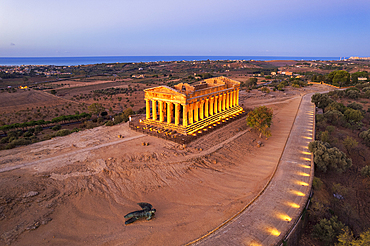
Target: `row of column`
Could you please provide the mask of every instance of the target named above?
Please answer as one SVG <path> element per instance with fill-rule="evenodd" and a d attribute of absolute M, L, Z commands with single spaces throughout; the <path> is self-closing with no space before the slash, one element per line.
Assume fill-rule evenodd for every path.
<path fill-rule="evenodd" d="M 175 115 L 175 120 L 174 124 L 179 126 L 180 122 L 180 112 L 181 106 L 183 107 L 182 118 L 182 125 L 186 127 L 188 124 L 192 124 L 198 121 L 218 113 L 226 110 L 239 104 L 239 90 L 231 91 L 226 93 L 214 96 L 209 98 L 205 98 L 197 102 L 186 104 L 173 103 L 169 102 L 158 101 L 158 115 L 157 112 L 157 100 L 151 99 L 146 99 L 146 119 L 150 119 L 157 120 L 160 122 L 164 122 L 165 113 L 167 115 L 167 123 L 172 123 L 173 111 Z M 152 116 L 150 113 L 150 100 L 152 104 Z M 159 116 L 159 119 L 156 118 Z"/>

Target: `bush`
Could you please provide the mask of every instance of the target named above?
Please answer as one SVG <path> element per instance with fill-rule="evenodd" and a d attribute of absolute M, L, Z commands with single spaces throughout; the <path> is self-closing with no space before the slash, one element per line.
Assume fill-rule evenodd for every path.
<path fill-rule="evenodd" d="M 367 165 L 361 169 L 361 174 L 364 176 L 370 177 L 370 166 Z"/>
<path fill-rule="evenodd" d="M 109 126 L 113 126 L 114 125 L 113 121 L 109 121 L 104 125 Z"/>
<path fill-rule="evenodd" d="M 364 131 L 359 134 L 359 135 L 364 141 L 366 145 L 370 147 L 370 129 L 366 130 L 368 131 Z"/>
<path fill-rule="evenodd" d="M 345 122 L 345 118 L 343 114 L 340 111 L 336 110 L 331 110 L 324 113 L 323 116 L 326 120 L 328 122 L 334 125 L 343 125 Z"/>
<path fill-rule="evenodd" d="M 266 87 L 264 87 L 260 90 L 263 92 L 268 94 L 269 92 L 270 94 L 270 89 Z"/>
<path fill-rule="evenodd" d="M 348 90 L 347 92 L 346 90 L 346 97 L 350 98 L 351 99 L 356 99 L 358 98 L 360 94 L 359 91 L 352 90 Z"/>
<path fill-rule="evenodd" d="M 360 121 L 364 118 L 361 111 L 359 110 L 355 110 L 351 108 L 348 108 L 344 113 L 345 118 L 349 121 L 359 122 Z"/>
<path fill-rule="evenodd" d="M 318 239 L 322 241 L 326 244 L 329 245 L 334 243 L 337 239 L 343 229 L 345 229 L 345 225 L 342 222 L 338 221 L 338 220 L 337 216 L 332 216 L 329 221 L 325 218 L 320 220 L 320 222 L 313 227 L 313 236 Z"/>
<path fill-rule="evenodd" d="M 322 180 L 320 178 L 316 177 L 315 178 L 314 176 L 312 185 L 314 190 L 320 190 L 323 184 Z"/>
<path fill-rule="evenodd" d="M 324 94 L 316 93 L 311 97 L 311 102 L 315 104 L 316 106 L 317 107 L 322 109 L 326 108 L 329 104 L 333 102 L 333 100 L 329 98 L 328 94 Z"/>
<path fill-rule="evenodd" d="M 362 92 L 365 92 L 370 91 L 370 86 L 368 87 L 364 87 L 362 90 Z"/>
<path fill-rule="evenodd" d="M 65 136 L 70 134 L 71 132 L 71 131 L 67 129 L 63 129 L 61 130 L 60 130 L 53 135 L 56 136 Z"/>
<path fill-rule="evenodd" d="M 327 112 L 327 111 L 331 111 L 336 110 L 342 112 L 343 114 L 346 109 L 346 107 L 341 103 L 339 103 L 334 101 L 332 102 L 326 107 L 324 111 Z"/>
<path fill-rule="evenodd" d="M 7 145 L 6 144 L 6 149 L 9 149 L 14 148 L 18 146 L 31 144 L 32 142 L 33 141 L 23 138 L 19 138 L 21 139 L 16 139 L 12 141 Z"/>
<path fill-rule="evenodd" d="M 34 136 L 32 135 L 34 134 L 29 131 L 28 131 L 24 133 L 24 137 L 28 138 L 29 137 Z"/>
<path fill-rule="evenodd" d="M 355 110 L 362 110 L 363 108 L 363 106 L 362 105 L 355 102 L 348 104 L 347 107 Z"/>
<path fill-rule="evenodd" d="M 53 129 L 51 130 L 57 131 L 61 129 L 61 125 L 56 125 L 50 129 Z"/>
<path fill-rule="evenodd" d="M 336 170 L 339 174 L 343 172 L 352 166 L 352 160 L 346 157 L 346 154 L 341 151 L 335 147 L 331 147 L 329 143 L 324 143 L 321 141 L 314 141 L 310 142 L 308 146 L 310 151 L 314 154 L 314 162 L 318 168 L 320 170 L 325 173 L 328 169 Z"/>

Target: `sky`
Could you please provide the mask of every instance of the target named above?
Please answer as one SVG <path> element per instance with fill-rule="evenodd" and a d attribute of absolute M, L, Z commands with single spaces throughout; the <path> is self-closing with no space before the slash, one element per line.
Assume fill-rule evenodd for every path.
<path fill-rule="evenodd" d="M 331 57 L 370 56 L 370 0 L 219 0 L 188 0 L 184 1 L 172 0 L 63 0 L 56 1 L 48 0 L 0 0 L 0 57 L 32 57 L 47 56 L 51 57 L 92 56 L 196 56 L 282 56 Z"/>

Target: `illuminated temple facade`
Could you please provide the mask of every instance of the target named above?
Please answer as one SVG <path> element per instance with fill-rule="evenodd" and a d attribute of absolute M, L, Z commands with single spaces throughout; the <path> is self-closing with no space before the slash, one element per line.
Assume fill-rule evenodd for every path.
<path fill-rule="evenodd" d="M 240 83 L 225 77 L 219 77 L 203 80 L 199 84 L 193 85 L 186 84 L 181 83 L 176 85 L 172 88 L 167 86 L 160 86 L 144 90 L 146 103 L 146 119 L 142 122 L 148 125 L 155 126 L 160 128 L 173 130 L 185 135 L 190 134 L 195 134 L 200 131 L 205 130 L 211 125 L 218 123 L 240 114 L 244 110 L 239 105 L 239 95 Z"/>

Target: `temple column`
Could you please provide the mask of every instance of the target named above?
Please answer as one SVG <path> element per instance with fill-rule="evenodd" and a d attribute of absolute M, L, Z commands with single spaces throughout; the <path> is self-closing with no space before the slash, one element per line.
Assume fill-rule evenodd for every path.
<path fill-rule="evenodd" d="M 163 106 L 163 101 L 159 101 L 159 121 L 162 122 L 164 121 Z"/>
<path fill-rule="evenodd" d="M 155 120 L 157 119 L 157 115 L 156 110 L 157 112 L 156 107 L 156 100 L 152 100 L 152 119 Z"/>
<path fill-rule="evenodd" d="M 217 114 L 218 110 L 218 103 L 219 105 L 218 100 L 219 96 L 215 96 L 214 105 L 214 113 Z"/>
<path fill-rule="evenodd" d="M 172 108 L 172 103 L 168 102 L 170 103 L 167 103 L 167 122 L 169 125 L 172 121 L 172 110 L 173 106 Z"/>
<path fill-rule="evenodd" d="M 188 110 L 189 114 L 189 124 L 193 124 L 193 107 L 194 107 L 192 102 L 189 106 L 189 112 Z"/>
<path fill-rule="evenodd" d="M 229 109 L 230 107 L 230 92 L 228 92 L 226 96 L 226 109 Z"/>
<path fill-rule="evenodd" d="M 175 125 L 179 125 L 180 117 L 180 105 L 179 103 L 175 103 Z"/>
<path fill-rule="evenodd" d="M 188 109 L 187 111 L 188 105 L 184 104 L 186 105 L 183 105 L 183 126 L 186 127 L 188 123 L 188 118 L 187 120 L 188 116 L 187 118 Z"/>
<path fill-rule="evenodd" d="M 227 95 L 225 92 L 223 95 L 223 101 L 222 110 L 226 110 L 228 102 L 227 101 L 228 97 L 227 99 Z"/>
<path fill-rule="evenodd" d="M 214 108 L 213 110 L 214 104 L 214 99 L 216 98 L 213 97 L 211 98 L 209 104 L 210 102 L 209 106 L 210 110 L 209 109 L 210 115 L 212 115 L 214 114 Z"/>
<path fill-rule="evenodd" d="M 239 89 L 237 89 L 236 94 L 236 105 L 239 105 Z"/>
<path fill-rule="evenodd" d="M 234 92 L 233 90 L 230 94 L 230 107 L 233 107 L 234 105 Z"/>
<path fill-rule="evenodd" d="M 209 106 L 208 108 L 209 103 L 209 99 L 207 98 L 205 101 L 204 110 L 205 114 L 205 118 L 209 117 Z"/>
<path fill-rule="evenodd" d="M 200 121 L 199 120 L 199 102 L 196 102 L 194 105 L 194 122 Z"/>
<path fill-rule="evenodd" d="M 200 116 L 199 116 L 201 121 L 203 118 L 204 120 L 204 101 L 202 101 L 204 100 L 200 101 Z"/>
<path fill-rule="evenodd" d="M 236 106 L 236 92 L 234 89 L 233 94 L 233 103 L 232 101 L 233 106 Z"/>
<path fill-rule="evenodd" d="M 150 100 L 149 99 L 145 99 L 146 103 L 146 119 L 149 119 L 150 117 Z"/>
<path fill-rule="evenodd" d="M 218 103 L 218 112 L 221 112 L 222 110 L 222 98 L 223 97 L 219 96 Z"/>

